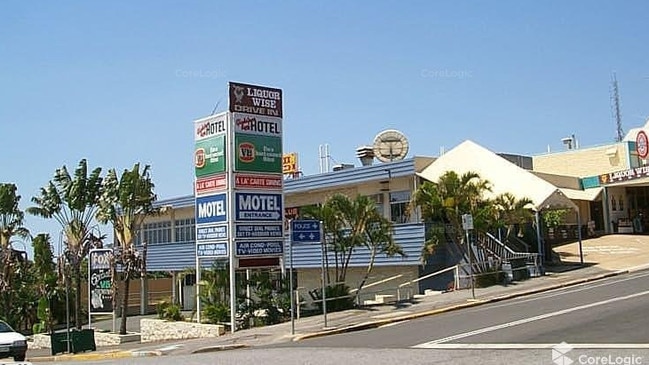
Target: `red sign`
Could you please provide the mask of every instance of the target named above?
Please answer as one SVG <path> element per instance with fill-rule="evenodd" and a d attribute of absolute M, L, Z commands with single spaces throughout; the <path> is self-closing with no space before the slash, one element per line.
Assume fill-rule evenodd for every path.
<path fill-rule="evenodd" d="M 250 174 L 245 174 L 239 173 L 235 175 L 235 188 L 248 189 L 282 189 L 282 176 Z"/>
<path fill-rule="evenodd" d="M 238 268 L 256 268 L 271 267 L 275 267 L 279 266 L 280 262 L 279 261 L 279 257 L 269 257 L 265 258 L 239 258 Z"/>
<path fill-rule="evenodd" d="M 222 190 L 226 188 L 226 178 L 225 174 L 220 174 L 222 175 L 218 175 L 201 178 L 196 180 L 195 185 L 195 189 L 196 195 L 199 195 L 215 191 Z"/>
<path fill-rule="evenodd" d="M 639 157 L 643 159 L 646 158 L 649 153 L 649 139 L 644 131 L 639 131 L 636 137 L 636 153 L 637 151 Z"/>

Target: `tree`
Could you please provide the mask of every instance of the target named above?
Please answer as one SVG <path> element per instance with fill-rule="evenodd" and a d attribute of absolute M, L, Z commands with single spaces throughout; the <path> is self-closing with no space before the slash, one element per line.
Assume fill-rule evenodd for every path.
<path fill-rule="evenodd" d="M 531 199 L 525 197 L 517 199 L 513 194 L 507 192 L 499 195 L 494 200 L 494 204 L 497 210 L 497 220 L 507 227 L 505 238 L 508 239 L 513 232 L 515 225 L 519 225 L 519 236 L 521 235 L 523 224 L 532 220 L 533 214 L 530 209 L 530 205 L 533 203 Z"/>
<path fill-rule="evenodd" d="M 24 220 L 24 212 L 20 210 L 19 203 L 21 196 L 17 194 L 17 188 L 15 184 L 9 183 L 0 183 L 0 264 L 2 267 L 0 270 L 0 294 L 3 298 L 2 305 L 2 313 L 6 316 L 12 305 L 12 301 L 15 291 L 13 286 L 16 275 L 19 268 L 16 266 L 21 266 L 25 263 L 21 256 L 11 247 L 11 240 L 13 237 L 30 238 L 29 230 L 23 226 Z"/>
<path fill-rule="evenodd" d="M 370 253 L 370 259 L 363 278 L 356 293 L 357 297 L 360 296 L 361 291 L 368 279 L 373 269 L 377 254 L 381 253 L 391 257 L 396 255 L 405 256 L 402 247 L 395 242 L 392 235 L 392 222 L 374 210 L 375 213 L 373 217 L 367 221 L 365 229 L 366 235 L 365 245 Z"/>
<path fill-rule="evenodd" d="M 92 223 L 98 208 L 98 201 L 101 191 L 102 182 L 100 166 L 88 173 L 87 160 L 82 158 L 72 177 L 65 165 L 55 171 L 54 177 L 46 186 L 41 188 L 39 196 L 32 197 L 31 201 L 36 205 L 27 209 L 27 213 L 45 218 L 54 218 L 62 227 L 66 247 L 64 253 L 65 260 L 70 264 L 75 287 L 75 302 L 74 309 L 75 325 L 79 330 L 82 326 L 81 309 L 81 265 L 83 260 L 87 255 L 89 251 L 97 241 L 92 233 Z"/>
<path fill-rule="evenodd" d="M 159 210 L 153 207 L 153 203 L 156 199 L 154 192 L 154 185 L 150 176 L 150 166 L 146 165 L 142 170 L 137 162 L 131 170 L 124 170 L 120 178 L 114 169 L 109 170 L 103 181 L 102 193 L 99 199 L 99 207 L 96 217 L 99 222 L 105 224 L 110 222 L 113 226 L 118 250 L 114 261 L 121 266 L 124 288 L 121 307 L 122 316 L 119 334 L 126 334 L 129 287 L 131 279 L 145 274 L 145 263 L 143 258 L 146 254 L 146 246 L 143 247 L 143 253 L 139 253 L 135 245 L 135 240 L 142 224 L 147 215 L 156 214 Z"/>
<path fill-rule="evenodd" d="M 381 253 L 391 256 L 404 254 L 402 248 L 392 239 L 392 223 L 377 211 L 374 201 L 367 196 L 357 195 L 354 199 L 342 194 L 336 194 L 327 199 L 323 206 L 307 210 L 305 215 L 323 221 L 325 236 L 331 237 L 329 243 L 333 246 L 336 268 L 336 283 L 345 283 L 349 264 L 356 247 L 366 247 L 371 255 L 363 278 L 358 288 L 359 293 L 373 269 L 376 256 Z"/>
<path fill-rule="evenodd" d="M 34 253 L 34 273 L 39 279 L 37 290 L 39 297 L 38 306 L 39 330 L 51 331 L 53 322 L 52 306 L 51 303 L 57 299 L 57 274 L 51 247 L 51 240 L 49 234 L 38 234 L 32 242 Z M 42 332 L 36 330 L 33 332 Z"/>
<path fill-rule="evenodd" d="M 493 221 L 493 206 L 491 202 L 484 198 L 485 193 L 492 191 L 490 181 L 482 179 L 477 173 L 470 171 L 460 175 L 453 171 L 447 171 L 435 182 L 425 181 L 417 190 L 413 196 L 410 209 L 418 207 L 425 222 L 429 223 L 437 221 L 450 225 L 450 232 L 451 240 L 456 243 L 462 242 L 464 238 L 464 231 L 462 227 L 462 214 L 472 214 L 475 230 L 486 230 Z M 424 261 L 434 253 L 436 246 L 445 241 L 445 230 L 437 230 L 428 237 L 422 249 L 422 260 Z"/>

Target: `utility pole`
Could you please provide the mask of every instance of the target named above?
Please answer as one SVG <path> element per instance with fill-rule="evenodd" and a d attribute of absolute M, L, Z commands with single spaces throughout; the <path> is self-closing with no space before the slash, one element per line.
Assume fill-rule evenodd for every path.
<path fill-rule="evenodd" d="M 615 72 L 613 74 L 612 87 L 612 109 L 613 117 L 615 118 L 617 135 L 616 136 L 616 142 L 620 142 L 624 139 L 624 134 L 622 126 L 620 107 L 619 94 L 618 85 Z"/>

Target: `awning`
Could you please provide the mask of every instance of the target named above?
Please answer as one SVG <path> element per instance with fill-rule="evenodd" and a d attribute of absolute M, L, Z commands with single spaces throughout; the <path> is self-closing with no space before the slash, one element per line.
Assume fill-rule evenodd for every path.
<path fill-rule="evenodd" d="M 602 187 L 594 187 L 596 188 L 591 188 L 583 190 L 579 190 L 566 188 L 560 188 L 559 190 L 567 197 L 572 200 L 594 201 L 597 200 L 603 189 Z"/>

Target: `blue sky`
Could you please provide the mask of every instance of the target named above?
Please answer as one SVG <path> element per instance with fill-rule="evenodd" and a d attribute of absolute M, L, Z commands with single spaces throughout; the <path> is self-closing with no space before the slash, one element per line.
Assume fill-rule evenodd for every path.
<path fill-rule="evenodd" d="M 18 183 L 23 209 L 62 164 L 74 168 L 82 157 L 93 167 L 125 169 L 137 162 L 150 164 L 160 199 L 193 193 L 193 119 L 209 115 L 219 100 L 221 111 L 227 106 L 227 82 L 231 80 L 277 87 L 284 89 L 284 152 L 298 152 L 302 169 L 307 175 L 319 172 L 318 145 L 329 143 L 333 163 L 357 163 L 355 147 L 371 143 L 377 133 L 386 128 L 398 128 L 409 138 L 411 155 L 437 155 L 443 145 L 447 150 L 469 138 L 496 152 L 535 154 L 562 148 L 561 138 L 575 134 L 581 146 L 605 144 L 616 138 L 610 103 L 611 74 L 618 73 L 624 130 L 642 125 L 649 114 L 649 80 L 646 20 L 649 4 L 644 1 L 498 1 L 435 2 L 431 1 L 137 1 L 94 2 L 86 1 L 3 1 L 0 5 L 0 142 L 5 156 L 0 162 L 0 181 Z M 27 224 L 34 234 L 43 231 L 59 237 L 57 224 L 29 216 Z"/>

